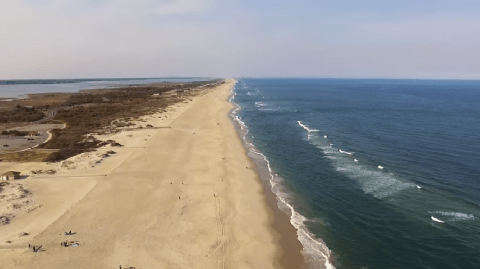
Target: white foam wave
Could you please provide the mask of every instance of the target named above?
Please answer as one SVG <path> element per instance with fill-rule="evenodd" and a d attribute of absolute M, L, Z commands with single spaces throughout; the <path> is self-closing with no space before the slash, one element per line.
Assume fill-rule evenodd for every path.
<path fill-rule="evenodd" d="M 464 213 L 460 212 L 442 211 L 434 211 L 428 213 L 438 215 L 445 217 L 449 217 L 448 221 L 447 219 L 446 221 L 452 222 L 461 221 L 474 220 L 475 218 L 476 217 L 472 214 Z M 432 218 L 433 220 L 433 215 Z"/>
<path fill-rule="evenodd" d="M 312 269 L 321 268 L 334 269 L 334 267 L 329 260 L 332 253 L 321 239 L 315 237 L 308 229 L 305 224 L 307 218 L 297 212 L 289 201 L 291 196 L 286 191 L 281 183 L 282 179 L 275 174 L 272 169 L 269 161 L 264 154 L 259 151 L 249 140 L 247 137 L 248 129 L 244 122 L 239 117 L 232 113 L 231 118 L 238 123 L 241 128 L 240 132 L 245 145 L 254 156 L 261 158 L 266 165 L 264 168 L 268 169 L 269 182 L 271 187 L 272 192 L 274 192 L 279 202 L 279 208 L 287 212 L 290 216 L 290 221 L 297 231 L 297 236 L 303 247 L 302 254 L 304 256 L 306 264 Z M 261 167 L 263 165 L 256 163 Z M 250 153 L 249 157 L 253 157 Z"/>
<path fill-rule="evenodd" d="M 318 265 L 322 263 L 326 267 L 324 268 L 333 269 L 334 267 L 329 261 L 331 252 L 322 240 L 317 238 L 307 230 L 305 223 L 308 219 L 303 216 L 295 211 L 293 207 L 288 204 L 285 200 L 279 197 L 279 199 L 283 205 L 290 209 L 291 213 L 291 222 L 293 226 L 297 229 L 297 235 L 299 240 L 304 247 L 302 252 L 306 259 L 306 263 L 314 268 L 318 268 Z"/>
<path fill-rule="evenodd" d="M 338 151 L 341 153 L 349 155 L 353 155 L 353 153 L 345 151 L 339 149 Z"/>
<path fill-rule="evenodd" d="M 297 121 L 297 123 L 307 131 L 310 133 L 311 132 L 318 132 L 320 131 L 316 129 L 308 128 L 310 127 L 304 124 L 300 121 Z"/>
<path fill-rule="evenodd" d="M 443 223 L 445 222 L 443 221 L 442 221 L 432 216 L 431 215 L 431 219 L 436 222 Z"/>
<path fill-rule="evenodd" d="M 379 165 L 378 168 L 379 169 L 384 169 L 384 167 Z"/>
<path fill-rule="evenodd" d="M 331 143 L 323 139 L 319 135 L 313 134 L 308 141 L 322 151 L 327 159 L 331 160 L 331 164 L 335 170 L 344 174 L 348 177 L 358 182 L 361 188 L 365 194 L 369 194 L 379 199 L 382 199 L 401 191 L 407 188 L 416 187 L 416 185 L 410 182 L 405 182 L 392 173 L 378 168 L 380 168 L 364 163 L 360 163 L 356 158 L 352 158 L 353 152 L 350 152 L 335 148 Z"/>
<path fill-rule="evenodd" d="M 289 212 L 291 224 L 297 229 L 297 236 L 303 247 L 302 254 L 304 255 L 306 263 L 311 268 L 320 268 L 319 265 L 322 264 L 329 269 L 334 269 L 334 267 L 329 261 L 331 254 L 331 252 L 323 241 L 311 233 L 305 225 L 305 223 L 308 219 L 297 212 L 291 204 L 287 201 L 289 196 L 288 194 L 283 191 L 278 181 L 278 177 L 272 173 L 272 169 L 268 160 L 264 155 L 260 153 L 263 157 L 267 165 L 271 178 L 270 182 L 271 186 L 271 190 L 275 193 L 278 199 L 280 208 L 287 208 Z"/>
<path fill-rule="evenodd" d="M 416 186 L 415 184 L 398 180 L 392 173 L 387 173 L 372 169 L 367 166 L 346 160 L 343 158 L 338 158 L 334 165 L 336 166 L 336 170 L 345 173 L 349 177 L 359 182 L 364 193 L 369 194 L 377 198 L 382 199 L 407 188 Z"/>

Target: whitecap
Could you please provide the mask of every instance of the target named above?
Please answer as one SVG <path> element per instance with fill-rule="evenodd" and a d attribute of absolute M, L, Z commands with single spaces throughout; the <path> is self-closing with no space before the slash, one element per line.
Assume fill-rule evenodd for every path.
<path fill-rule="evenodd" d="M 316 129 L 308 128 L 310 127 L 304 124 L 300 121 L 297 121 L 298 124 L 302 127 L 309 132 L 318 132 L 320 131 Z"/>
<path fill-rule="evenodd" d="M 416 185 L 412 183 L 403 181 L 399 179 L 392 173 L 376 170 L 367 165 L 363 165 L 357 162 L 352 163 L 350 158 L 343 156 L 337 153 L 327 154 L 327 158 L 332 160 L 332 165 L 336 171 L 342 172 L 350 178 L 357 181 L 365 194 L 369 194 L 379 199 L 382 199 L 408 188 L 415 187 Z"/>
<path fill-rule="evenodd" d="M 349 155 L 353 155 L 353 153 L 345 151 L 339 149 L 338 151 L 341 153 Z"/>
<path fill-rule="evenodd" d="M 255 102 L 255 106 L 257 107 L 261 107 L 269 105 L 268 104 L 261 102 Z"/>
<path fill-rule="evenodd" d="M 316 238 L 308 229 L 304 223 L 309 220 L 297 212 L 290 202 L 291 198 L 291 194 L 287 193 L 282 183 L 282 179 L 278 175 L 274 173 L 269 161 L 249 140 L 247 136 L 248 131 L 247 127 L 241 118 L 232 114 L 231 118 L 241 126 L 240 134 L 245 145 L 251 154 L 248 155 L 252 158 L 258 158 L 263 161 L 257 163 L 258 167 L 262 167 L 268 170 L 269 181 L 272 192 L 277 196 L 279 208 L 289 214 L 291 224 L 297 229 L 297 237 L 303 247 L 302 253 L 309 268 L 318 268 L 320 265 L 329 269 L 334 269 L 334 266 L 330 262 L 331 252 L 326 245 L 320 238 Z"/>
<path fill-rule="evenodd" d="M 431 215 L 431 219 L 436 222 L 443 223 L 445 222 L 443 221 L 442 221 L 432 216 Z"/>
<path fill-rule="evenodd" d="M 444 211 L 434 211 L 429 213 L 443 216 L 444 217 L 448 217 L 450 218 L 446 221 L 454 222 L 459 221 L 474 220 L 475 218 L 476 217 L 472 214 L 464 213 L 460 212 Z"/>

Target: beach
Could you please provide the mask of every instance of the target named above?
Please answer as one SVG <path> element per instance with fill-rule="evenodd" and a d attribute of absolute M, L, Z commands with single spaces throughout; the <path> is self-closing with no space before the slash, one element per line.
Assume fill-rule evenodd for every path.
<path fill-rule="evenodd" d="M 227 100 L 236 81 L 227 79 L 227 82 L 191 99 L 171 106 L 165 112 L 144 116 L 142 122 L 159 128 L 134 130 L 96 137 L 101 140 L 112 139 L 125 146 L 117 149 L 107 145 L 94 152 L 83 153 L 61 163 L 12 163 L 0 162 L 0 169 L 27 171 L 56 169 L 56 173 L 52 175 L 46 173 L 32 174 L 14 184 L 24 184 L 31 191 L 29 204 L 39 203 L 39 207 L 29 213 L 20 214 L 12 219 L 8 225 L 0 226 L 0 268 L 136 268 L 282 268 L 281 257 L 286 257 L 279 245 L 280 235 L 273 227 L 274 215 L 272 208 L 267 205 L 262 184 L 228 116 L 232 106 Z M 38 252 L 31 251 L 29 244 L 41 248 Z M 71 231 L 71 235 L 64 234 Z"/>

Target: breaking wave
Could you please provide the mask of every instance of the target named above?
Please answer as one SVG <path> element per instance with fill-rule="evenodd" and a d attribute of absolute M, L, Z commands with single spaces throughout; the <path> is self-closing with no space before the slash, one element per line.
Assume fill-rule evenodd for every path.
<path fill-rule="evenodd" d="M 459 212 L 437 211 L 433 211 L 429 213 L 439 217 L 436 219 L 440 218 L 445 219 L 441 221 L 443 222 L 447 221 L 449 222 L 466 221 L 471 220 L 475 220 L 475 216 L 472 214 L 465 213 Z M 432 216 L 432 220 L 436 217 Z"/>
<path fill-rule="evenodd" d="M 272 169 L 269 161 L 264 154 L 257 149 L 247 136 L 248 132 L 247 126 L 237 114 L 241 107 L 233 102 L 236 93 L 228 100 L 236 106 L 230 115 L 232 120 L 237 127 L 239 133 L 245 146 L 249 152 L 249 157 L 256 163 L 261 177 L 269 182 L 271 190 L 277 198 L 279 208 L 290 216 L 290 223 L 297 229 L 297 237 L 303 247 L 302 254 L 308 267 L 313 269 L 322 268 L 332 269 L 335 268 L 330 262 L 331 252 L 326 245 L 320 238 L 316 238 L 314 234 L 309 231 L 305 224 L 308 219 L 296 211 L 292 201 L 294 196 L 284 188 L 283 179 L 277 174 Z M 310 129 L 310 132 L 318 132 L 318 130 Z M 262 106 L 261 103 L 255 103 L 255 106 Z M 309 128 L 304 125 L 304 128 Z"/>
<path fill-rule="evenodd" d="M 382 199 L 408 188 L 415 187 L 417 186 L 415 184 L 399 179 L 394 173 L 385 171 L 383 166 L 375 166 L 368 164 L 359 162 L 358 159 L 354 158 L 354 153 L 352 152 L 345 151 L 335 147 L 334 144 L 329 141 L 328 136 L 324 134 L 314 133 L 309 132 L 307 136 L 307 141 L 322 151 L 327 159 L 331 159 L 331 164 L 335 170 L 344 174 L 348 177 L 358 182 L 365 194 L 369 194 L 379 199 Z M 300 121 L 296 122 L 306 130 L 310 129 L 310 127 L 306 126 Z"/>
<path fill-rule="evenodd" d="M 310 127 L 304 124 L 300 121 L 297 121 L 298 124 L 310 133 L 311 132 L 318 132 L 320 131 L 316 129 L 308 128 Z"/>

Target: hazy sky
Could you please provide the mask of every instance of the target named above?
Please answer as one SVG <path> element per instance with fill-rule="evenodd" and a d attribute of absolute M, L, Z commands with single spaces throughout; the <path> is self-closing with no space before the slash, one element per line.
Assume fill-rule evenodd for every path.
<path fill-rule="evenodd" d="M 0 4 L 0 79 L 46 78 L 201 76 L 218 77 L 265 76 L 411 78 L 455 78 L 480 79 L 480 1 L 402 0 L 331 0 L 325 1 L 315 0 L 277 1 L 185 0 L 2 0 Z"/>

